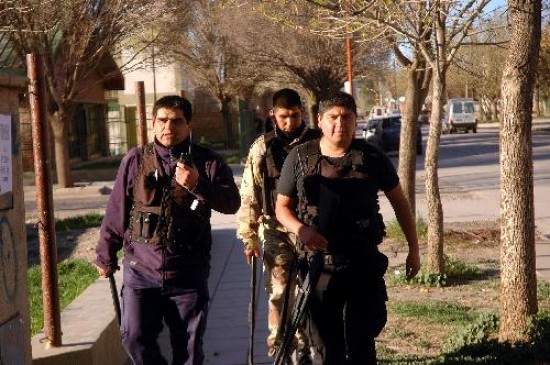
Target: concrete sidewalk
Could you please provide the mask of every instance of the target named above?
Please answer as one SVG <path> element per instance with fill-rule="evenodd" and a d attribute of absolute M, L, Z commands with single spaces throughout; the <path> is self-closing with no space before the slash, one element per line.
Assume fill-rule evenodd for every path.
<path fill-rule="evenodd" d="M 212 218 L 213 226 L 212 270 L 209 282 L 211 301 L 208 323 L 204 341 L 204 347 L 206 358 L 205 364 L 214 365 L 242 365 L 247 364 L 249 341 L 248 313 L 251 294 L 250 284 L 251 278 L 251 270 L 245 259 L 242 249 L 242 243 L 235 238 L 235 232 L 236 222 L 235 215 L 225 215 L 214 213 Z M 258 260 L 257 281 L 257 293 L 256 326 L 254 348 L 254 364 L 271 364 L 273 360 L 267 357 L 266 339 L 267 335 L 267 300 L 261 275 L 261 264 Z M 162 352 L 169 355 L 170 347 L 168 335 L 166 331 L 161 336 Z"/>

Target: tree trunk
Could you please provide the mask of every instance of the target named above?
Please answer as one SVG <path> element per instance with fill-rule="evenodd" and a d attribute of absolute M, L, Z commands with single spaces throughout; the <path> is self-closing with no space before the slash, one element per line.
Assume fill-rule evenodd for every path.
<path fill-rule="evenodd" d="M 56 169 L 57 183 L 60 188 L 73 187 L 74 184 L 70 169 L 70 159 L 68 145 L 68 127 L 72 117 L 72 113 L 66 108 L 60 107 L 57 112 L 56 111 L 52 117 L 52 128 L 54 139 L 54 145 Z"/>
<path fill-rule="evenodd" d="M 543 116 L 542 115 L 541 102 L 540 97 L 540 93 L 538 85 L 539 84 L 535 85 L 534 92 L 533 101 L 536 107 L 536 115 L 539 117 Z"/>
<path fill-rule="evenodd" d="M 427 271 L 431 273 L 444 274 L 443 242 L 443 213 L 438 181 L 439 151 L 441 132 L 442 126 L 441 121 L 443 114 L 443 102 L 442 98 L 445 92 L 445 76 L 438 72 L 434 72 L 432 85 L 431 112 L 430 125 L 425 160 L 426 186 L 426 192 L 428 211 L 428 238 Z"/>
<path fill-rule="evenodd" d="M 233 143 L 233 135 L 230 104 L 230 99 L 224 98 L 221 103 L 221 109 L 223 125 L 225 126 L 226 132 L 226 147 L 230 147 Z"/>
<path fill-rule="evenodd" d="M 497 122 L 499 121 L 498 110 L 498 100 L 494 99 L 492 100 L 491 101 L 491 118 L 493 122 Z"/>
<path fill-rule="evenodd" d="M 319 97 L 316 95 L 312 94 L 309 99 L 309 103 L 310 107 L 308 111 L 309 115 L 309 127 L 313 129 L 317 128 L 318 126 L 318 121 L 317 116 L 318 118 L 319 104 Z"/>
<path fill-rule="evenodd" d="M 407 84 L 404 112 L 402 116 L 402 121 L 400 137 L 399 158 L 398 172 L 403 190 L 408 200 L 414 215 L 416 216 L 416 194 L 415 196 L 416 167 L 417 155 L 416 142 L 418 126 L 418 116 L 427 94 L 427 88 L 423 88 L 425 71 L 419 71 L 418 63 L 416 60 L 408 71 Z"/>
<path fill-rule="evenodd" d="M 530 316 L 538 312 L 534 230 L 534 201 L 531 128 L 532 124 L 533 92 L 537 62 L 540 44 L 541 30 L 541 0 L 513 1 L 509 0 L 509 22 L 512 28 L 512 34 L 503 75 L 502 91 L 504 106 L 500 132 L 501 192 L 501 295 L 499 341 L 519 342 L 528 340 L 526 333 Z"/>

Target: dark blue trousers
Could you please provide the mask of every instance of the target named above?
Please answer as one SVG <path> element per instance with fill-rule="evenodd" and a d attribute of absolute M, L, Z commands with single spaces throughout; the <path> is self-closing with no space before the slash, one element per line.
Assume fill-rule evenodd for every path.
<path fill-rule="evenodd" d="M 163 320 L 169 328 L 173 356 L 172 365 L 199 365 L 204 363 L 203 338 L 206 326 L 209 299 L 207 289 L 199 289 L 176 290 L 159 287 L 150 287 L 141 281 L 135 282 L 135 276 L 128 278 L 126 269 L 125 278 L 122 290 L 122 314 L 121 333 L 123 345 L 133 363 L 137 365 L 168 365 L 166 359 L 162 356 L 157 339 L 163 328 Z"/>

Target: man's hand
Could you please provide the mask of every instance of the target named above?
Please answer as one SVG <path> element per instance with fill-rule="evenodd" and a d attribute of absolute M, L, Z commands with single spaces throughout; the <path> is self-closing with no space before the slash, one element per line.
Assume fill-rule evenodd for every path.
<path fill-rule="evenodd" d="M 113 271 L 109 268 L 104 268 L 97 265 L 95 265 L 99 275 L 102 277 L 106 278 L 113 274 Z"/>
<path fill-rule="evenodd" d="M 327 249 L 328 245 L 328 241 L 318 232 L 313 228 L 306 225 L 302 225 L 298 230 L 297 234 L 300 241 L 310 250 L 314 252 L 317 251 L 323 251 Z"/>
<path fill-rule="evenodd" d="M 185 164 L 181 162 L 177 162 L 175 174 L 175 179 L 178 184 L 182 186 L 188 190 L 192 190 L 196 188 L 199 178 L 199 174 L 197 169 L 194 165 L 190 166 Z"/>
<path fill-rule="evenodd" d="M 244 253 L 246 257 L 247 264 L 251 265 L 251 261 L 253 256 L 257 258 L 260 257 L 260 250 L 258 246 L 249 249 L 247 245 L 244 250 Z"/>
<path fill-rule="evenodd" d="M 409 252 L 406 259 L 406 276 L 408 280 L 414 278 L 419 271 L 420 269 L 420 258 L 418 249 L 414 250 L 409 250 Z"/>

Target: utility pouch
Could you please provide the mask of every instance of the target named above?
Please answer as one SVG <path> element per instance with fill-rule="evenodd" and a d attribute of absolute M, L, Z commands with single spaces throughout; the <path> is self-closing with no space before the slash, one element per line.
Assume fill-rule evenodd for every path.
<path fill-rule="evenodd" d="M 383 277 L 387 270 L 389 263 L 388 257 L 384 254 L 382 252 L 376 251 L 375 251 L 373 255 L 372 262 L 374 274 L 379 277 Z"/>
<path fill-rule="evenodd" d="M 140 243 L 151 244 L 155 244 L 152 239 L 154 236 L 157 226 L 159 218 L 157 214 L 150 212 L 138 212 L 134 211 L 132 219 L 132 224 L 131 233 L 132 239 Z"/>
<path fill-rule="evenodd" d="M 158 215 L 151 213 L 145 212 L 147 213 L 141 213 L 142 228 L 141 229 L 141 237 L 146 239 L 150 239 L 152 238 L 157 225 L 158 219 Z"/>

